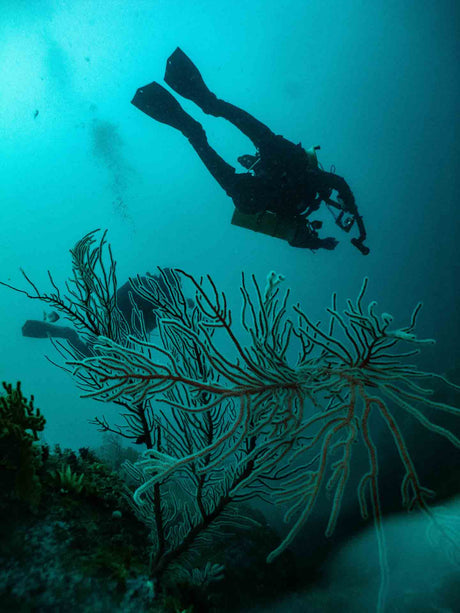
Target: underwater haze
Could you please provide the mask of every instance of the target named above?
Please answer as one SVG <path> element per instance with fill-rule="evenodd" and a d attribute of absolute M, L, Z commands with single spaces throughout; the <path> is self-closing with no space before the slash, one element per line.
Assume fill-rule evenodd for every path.
<path fill-rule="evenodd" d="M 325 311 L 336 291 L 340 309 L 357 296 L 365 277 L 369 278 L 367 297 L 395 316 L 395 328 L 406 324 L 417 302 L 424 302 L 417 324 L 417 336 L 437 339 L 434 345 L 423 346 L 419 368 L 448 376 L 460 384 L 460 208 L 460 9 L 454 0 L 243 0 L 156 0 L 52 1 L 0 0 L 0 248 L 0 281 L 26 289 L 22 269 L 43 290 L 49 291 L 48 270 L 59 286 L 71 275 L 70 249 L 90 230 L 105 229 L 114 254 L 120 286 L 131 276 L 156 271 L 156 267 L 177 267 L 197 276 L 211 275 L 220 291 L 225 291 L 236 315 L 240 312 L 240 273 L 254 274 L 262 287 L 270 270 L 283 275 L 294 302 L 300 302 L 313 321 L 326 320 Z M 218 97 L 241 107 L 284 137 L 307 148 L 319 144 L 318 159 L 326 171 L 333 167 L 349 183 L 366 226 L 370 254 L 364 257 L 350 242 L 357 228 L 346 234 L 335 224 L 332 213 L 323 205 L 314 217 L 324 223 L 320 236 L 334 236 L 340 242 L 334 251 L 293 248 L 283 240 L 231 225 L 234 203 L 212 177 L 184 135 L 142 113 L 130 103 L 138 88 L 153 81 L 163 82 L 166 60 L 179 46 L 198 67 L 207 85 Z M 0 285 L 0 381 L 21 382 L 26 395 L 32 394 L 47 418 L 45 441 L 73 448 L 100 445 L 101 435 L 88 420 L 112 409 L 81 397 L 72 377 L 45 359 L 60 360 L 49 340 L 23 337 L 20 330 L 27 319 L 43 320 L 43 304 Z M 185 110 L 203 125 L 211 145 L 235 168 L 240 154 L 254 154 L 254 145 L 227 121 L 206 115 L 191 102 L 177 96 Z M 349 611 L 374 610 L 377 569 L 372 590 L 349 593 Z M 300 595 L 258 611 L 304 611 L 308 597 Z M 353 567 L 353 554 L 343 553 L 346 568 Z M 340 575 L 335 566 L 331 575 L 341 590 Z M 424 563 L 417 574 L 429 573 L 429 555 Z M 397 542 L 401 535 L 396 528 L 389 538 Z M 433 581 L 441 583 L 442 562 Z M 405 588 L 406 575 L 394 590 Z"/>

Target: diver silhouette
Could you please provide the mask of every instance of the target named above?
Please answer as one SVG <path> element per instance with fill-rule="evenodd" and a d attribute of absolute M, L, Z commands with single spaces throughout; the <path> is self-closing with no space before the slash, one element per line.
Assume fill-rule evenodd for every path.
<path fill-rule="evenodd" d="M 331 237 L 320 239 L 317 231 L 321 226 L 321 222 L 310 222 L 307 217 L 324 202 L 337 210 L 336 223 L 347 233 L 356 221 L 359 236 L 351 241 L 365 256 L 370 252 L 364 244 L 366 233 L 362 218 L 358 211 L 353 194 L 345 179 L 333 173 L 322 170 L 318 165 L 315 148 L 308 150 L 272 132 L 268 127 L 245 111 L 216 97 L 207 87 L 198 69 L 181 49 L 177 48 L 168 59 L 164 80 L 175 92 L 197 104 L 206 114 L 226 119 L 234 125 L 254 143 L 257 151 L 256 155 L 243 155 L 237 159 L 247 172 L 238 174 L 235 168 L 226 162 L 208 143 L 206 134 L 201 124 L 184 111 L 172 94 L 156 81 L 138 89 L 131 103 L 155 120 L 180 130 L 189 141 L 210 173 L 233 201 L 236 208 L 232 223 L 285 239 L 293 247 L 334 249 L 337 243 L 336 239 Z M 334 189 L 338 194 L 337 200 L 330 199 Z"/>
<path fill-rule="evenodd" d="M 123 317 L 129 332 L 134 336 L 138 335 L 132 325 L 132 317 L 134 308 L 142 315 L 143 325 L 146 333 L 150 333 L 158 326 L 159 316 L 156 304 L 136 292 L 128 280 L 116 291 L 116 308 Z M 65 339 L 77 352 L 86 357 L 94 354 L 92 343 L 81 339 L 77 331 L 69 326 L 64 326 L 54 323 L 60 318 L 57 314 L 52 319 L 44 313 L 44 320 L 26 320 L 22 328 L 22 336 L 32 338 L 58 338 Z M 153 279 L 162 293 L 169 301 L 176 279 L 169 268 L 162 268 L 163 274 L 151 274 L 137 277 L 141 284 L 149 277 Z M 187 303 L 190 307 L 194 302 L 187 297 Z"/>

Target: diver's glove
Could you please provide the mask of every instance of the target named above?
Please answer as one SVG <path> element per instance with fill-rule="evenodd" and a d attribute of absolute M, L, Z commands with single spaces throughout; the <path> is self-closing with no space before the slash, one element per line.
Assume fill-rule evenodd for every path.
<path fill-rule="evenodd" d="M 329 237 L 322 239 L 318 238 L 317 226 L 315 226 L 313 222 L 309 222 L 306 218 L 300 215 L 294 218 L 294 223 L 290 233 L 286 237 L 290 245 L 294 247 L 307 248 L 314 250 L 322 248 L 329 250 L 333 250 L 337 246 L 338 242 L 335 238 Z"/>
<path fill-rule="evenodd" d="M 322 249 L 333 250 L 337 246 L 338 242 L 335 238 L 329 237 L 321 239 L 314 235 L 310 233 L 301 233 L 297 232 L 295 236 L 290 240 L 288 241 L 291 246 L 301 248 L 306 248 L 314 250 L 318 249 Z"/>
<path fill-rule="evenodd" d="M 317 248 L 323 248 L 329 250 L 334 250 L 337 245 L 338 245 L 338 241 L 333 237 L 328 237 L 324 239 L 318 239 L 319 247 Z"/>

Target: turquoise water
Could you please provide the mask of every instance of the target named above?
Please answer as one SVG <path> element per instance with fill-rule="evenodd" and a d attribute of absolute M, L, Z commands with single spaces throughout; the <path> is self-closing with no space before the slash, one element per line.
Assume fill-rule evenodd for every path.
<path fill-rule="evenodd" d="M 69 249 L 90 230 L 105 228 L 117 261 L 120 285 L 130 276 L 156 270 L 156 266 L 177 267 L 197 276 L 210 274 L 238 313 L 240 273 L 255 274 L 262 286 L 271 269 L 284 275 L 295 302 L 300 301 L 314 322 L 321 319 L 334 291 L 343 302 L 357 295 L 364 277 L 369 277 L 368 297 L 395 316 L 397 327 L 405 324 L 418 300 L 425 303 L 418 322 L 418 336 L 436 338 L 436 345 L 424 347 L 420 368 L 446 374 L 459 369 L 459 258 L 457 249 L 460 221 L 458 210 L 460 147 L 458 9 L 455 2 L 364 1 L 188 1 L 184 0 L 80 2 L 4 2 L 0 14 L 0 60 L 2 80 L 0 95 L 0 280 L 24 288 L 20 267 L 42 288 L 47 288 L 49 270 L 61 285 L 71 273 Z M 324 207 L 315 216 L 324 222 L 322 236 L 335 236 L 340 242 L 334 251 L 292 249 L 286 242 L 230 225 L 234 204 L 210 175 L 182 134 L 141 114 L 130 102 L 138 87 L 155 80 L 162 82 L 166 60 L 178 45 L 191 57 L 216 95 L 247 110 L 277 133 L 303 146 L 320 145 L 319 160 L 326 170 L 333 166 L 349 182 L 367 227 L 370 256 L 361 256 Z M 46 441 L 73 448 L 100 444 L 100 435 L 89 422 L 101 406 L 80 397 L 70 376 L 46 362 L 44 355 L 56 357 L 47 341 L 22 337 L 20 328 L 26 319 L 42 319 L 43 305 L 0 287 L 0 380 L 21 381 L 27 394 L 35 394 L 36 404 L 47 411 Z M 224 120 L 204 115 L 192 102 L 180 100 L 186 110 L 201 122 L 213 147 L 233 166 L 240 154 L 255 152 L 250 141 Z M 362 604 L 350 605 L 349 611 L 362 610 Z"/>

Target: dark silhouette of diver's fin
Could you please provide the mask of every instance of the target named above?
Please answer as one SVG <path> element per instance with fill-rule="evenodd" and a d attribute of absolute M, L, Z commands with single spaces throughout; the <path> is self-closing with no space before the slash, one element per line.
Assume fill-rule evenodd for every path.
<path fill-rule="evenodd" d="M 212 108 L 213 104 L 216 100 L 216 96 L 210 92 L 203 79 L 198 69 L 184 52 L 178 47 L 167 60 L 166 70 L 164 80 L 174 91 L 183 97 L 191 100 L 201 108 L 205 113 L 212 114 Z"/>
<path fill-rule="evenodd" d="M 153 82 L 143 87 L 139 88 L 131 102 L 135 106 L 140 110 L 155 120 L 173 127 L 181 131 L 187 138 L 198 132 L 202 132 L 202 126 L 184 111 L 173 95 L 169 92 L 157 82 Z"/>
<path fill-rule="evenodd" d="M 43 321 L 37 320 L 27 320 L 22 327 L 22 335 L 26 337 L 35 338 L 63 338 L 73 342 L 78 336 L 75 330 L 69 327 L 57 325 Z"/>
<path fill-rule="evenodd" d="M 80 339 L 77 332 L 73 329 L 69 327 L 57 325 L 42 321 L 36 320 L 27 320 L 22 327 L 22 334 L 24 337 L 35 338 L 62 338 L 67 340 L 74 349 L 84 356 L 92 355 L 92 352 L 89 346 Z"/>

